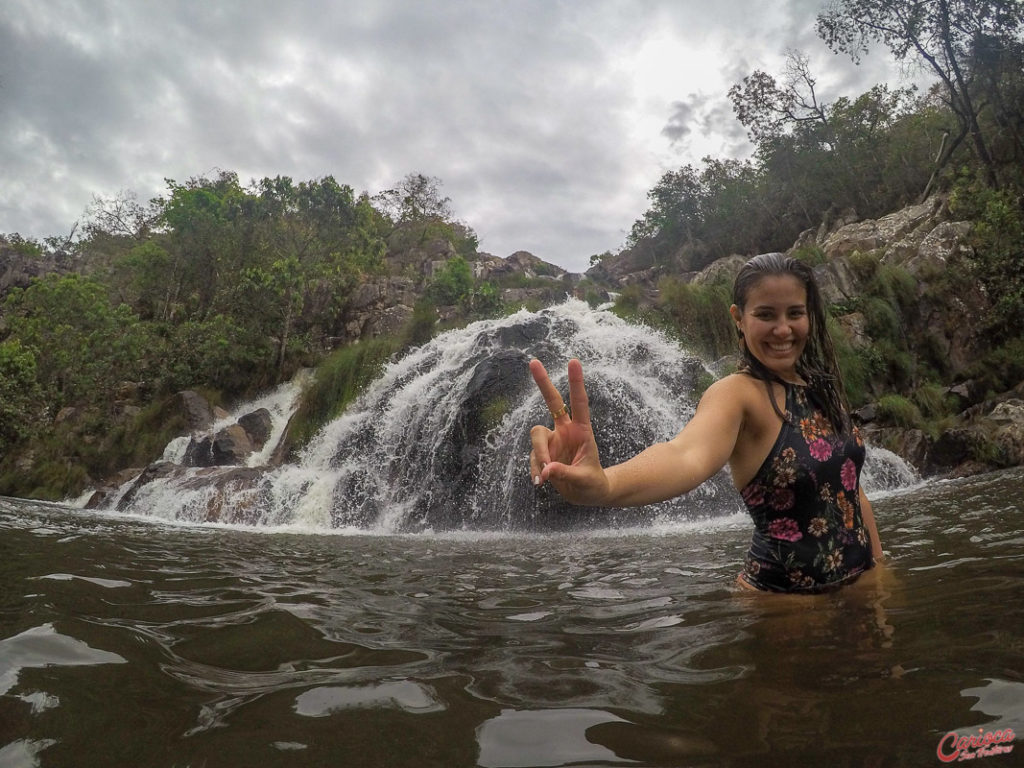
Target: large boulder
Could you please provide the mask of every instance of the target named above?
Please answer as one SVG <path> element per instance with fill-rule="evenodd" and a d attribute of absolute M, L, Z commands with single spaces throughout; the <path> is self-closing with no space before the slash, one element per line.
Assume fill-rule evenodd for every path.
<path fill-rule="evenodd" d="M 1010 399 L 997 404 L 989 414 L 981 420 L 980 427 L 986 431 L 992 443 L 997 450 L 1000 463 L 1009 466 L 1024 464 L 1024 399 Z"/>
<path fill-rule="evenodd" d="M 722 283 L 732 286 L 736 276 L 747 261 L 749 257 L 738 255 L 732 255 L 718 259 L 694 275 L 691 282 L 698 285 L 712 285 Z"/>
<path fill-rule="evenodd" d="M 413 307 L 403 304 L 399 304 L 385 308 L 371 315 L 364 329 L 364 334 L 371 337 L 396 335 L 412 318 L 415 313 Z"/>
<path fill-rule="evenodd" d="M 815 279 L 819 287 L 822 296 L 827 303 L 841 303 L 849 300 L 859 295 L 863 289 L 863 282 L 857 272 L 853 267 L 848 256 L 843 255 L 831 259 L 824 264 L 817 266 L 814 270 Z"/>
<path fill-rule="evenodd" d="M 253 452 L 253 445 L 245 429 L 237 423 L 221 429 L 213 438 L 211 449 L 214 466 L 221 466 L 245 464 L 245 458 Z"/>
<path fill-rule="evenodd" d="M 466 487 L 474 482 L 478 471 L 478 458 L 485 447 L 488 434 L 501 420 L 506 412 L 532 384 L 529 369 L 529 356 L 524 352 L 516 349 L 500 350 L 484 358 L 477 364 L 467 385 L 440 458 L 444 465 L 445 476 L 451 478 L 448 489 L 454 499 L 466 495 Z"/>
<path fill-rule="evenodd" d="M 262 449 L 271 436 L 273 425 L 272 415 L 268 409 L 261 408 L 240 417 L 237 422 L 244 431 L 249 439 L 253 448 L 257 450 Z"/>
<path fill-rule="evenodd" d="M 180 416 L 184 421 L 187 431 L 193 433 L 203 432 L 207 430 L 213 425 L 215 418 L 214 409 L 206 398 L 193 390 L 185 390 L 177 393 L 168 400 L 163 406 L 162 413 L 166 421 L 175 416 Z"/>

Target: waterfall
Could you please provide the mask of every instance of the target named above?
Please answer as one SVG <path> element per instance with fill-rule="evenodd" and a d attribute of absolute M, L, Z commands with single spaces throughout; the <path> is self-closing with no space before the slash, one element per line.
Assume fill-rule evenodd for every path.
<path fill-rule="evenodd" d="M 566 363 L 574 356 L 582 361 L 596 439 L 604 464 L 625 460 L 651 443 L 671 438 L 692 417 L 700 384 L 712 378 L 705 365 L 660 333 L 572 299 L 539 312 L 525 311 L 448 332 L 390 362 L 369 389 L 340 417 L 324 427 L 294 463 L 275 468 L 259 468 L 257 459 L 244 468 L 213 468 L 164 471 L 119 499 L 119 510 L 171 519 L 385 533 L 448 530 L 546 530 L 643 524 L 668 519 L 692 519 L 731 514 L 743 508 L 725 470 L 685 497 L 635 510 L 600 510 L 568 505 L 550 488 L 535 489 L 528 478 L 529 427 L 551 421 L 527 368 L 531 357 L 543 360 L 556 387 L 568 398 Z M 180 460 L 181 444 L 167 450 L 164 459 Z"/>

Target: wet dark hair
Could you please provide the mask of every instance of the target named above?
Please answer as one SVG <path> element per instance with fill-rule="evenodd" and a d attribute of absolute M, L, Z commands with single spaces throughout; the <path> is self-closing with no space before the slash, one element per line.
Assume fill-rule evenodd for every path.
<path fill-rule="evenodd" d="M 809 329 L 807 342 L 796 366 L 797 373 L 808 383 L 811 392 L 836 432 L 844 433 L 852 429 L 844 389 L 831 338 L 827 330 L 824 303 L 812 270 L 806 263 L 780 253 L 769 253 L 759 255 L 747 261 L 735 278 L 733 289 L 733 303 L 743 312 L 750 291 L 767 276 L 794 276 L 805 287 Z M 782 418 L 786 418 L 777 405 L 770 383 L 774 381 L 786 384 L 750 352 L 740 332 L 742 356 L 740 370 L 765 382 L 774 409 Z"/>

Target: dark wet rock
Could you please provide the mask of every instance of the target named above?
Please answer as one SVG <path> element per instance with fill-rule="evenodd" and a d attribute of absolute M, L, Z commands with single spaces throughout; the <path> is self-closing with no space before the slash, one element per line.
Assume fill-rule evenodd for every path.
<path fill-rule="evenodd" d="M 249 439 L 253 448 L 259 451 L 267 442 L 272 434 L 273 421 L 269 410 L 264 407 L 244 415 L 238 419 L 238 425 L 242 427 Z"/>
<path fill-rule="evenodd" d="M 140 490 L 146 485 L 156 480 L 170 477 L 181 472 L 181 467 L 171 462 L 160 461 L 150 465 L 141 472 L 129 490 L 122 496 L 117 505 L 117 509 L 122 511 L 128 509 Z"/>
<path fill-rule="evenodd" d="M 971 457 L 971 451 L 972 439 L 970 430 L 966 428 L 954 428 L 945 431 L 935 442 L 928 453 L 928 463 L 932 466 L 939 468 L 949 468 L 959 465 Z"/>
<path fill-rule="evenodd" d="M 495 335 L 497 340 L 503 347 L 524 349 L 546 338 L 549 332 L 549 325 L 543 318 L 536 318 L 525 322 L 506 327 L 499 328 Z"/>
<path fill-rule="evenodd" d="M 509 408 L 521 399 L 523 392 L 533 384 L 529 371 L 529 355 L 517 350 L 503 350 L 487 357 L 478 363 L 468 384 L 454 421 L 447 447 L 442 453 L 447 459 L 453 492 L 461 493 L 466 485 L 473 482 L 478 471 L 478 459 L 489 431 L 499 423 Z"/>
<path fill-rule="evenodd" d="M 868 424 L 874 422 L 877 418 L 877 404 L 870 403 L 856 410 L 851 414 L 855 422 L 861 424 Z"/>
<path fill-rule="evenodd" d="M 213 435 L 206 435 L 201 437 L 193 437 L 190 441 L 185 451 L 182 461 L 182 466 L 195 467 L 209 467 L 215 464 L 212 451 L 213 443 Z"/>
<path fill-rule="evenodd" d="M 215 466 L 223 466 L 243 464 L 245 460 L 253 451 L 253 444 L 246 431 L 241 425 L 236 423 L 220 430 L 213 438 L 211 449 L 212 458 Z"/>

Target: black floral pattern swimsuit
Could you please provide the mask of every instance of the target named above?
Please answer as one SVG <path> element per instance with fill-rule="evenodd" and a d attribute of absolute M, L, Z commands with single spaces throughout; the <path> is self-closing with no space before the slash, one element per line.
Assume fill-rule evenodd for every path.
<path fill-rule="evenodd" d="M 787 384 L 786 407 L 787 415 L 773 448 L 753 479 L 740 492 L 754 521 L 755 530 L 740 578 L 762 591 L 805 592 L 822 591 L 849 582 L 874 565 L 869 534 L 862 520 L 859 495 L 859 478 L 865 455 L 864 444 L 855 428 L 851 434 L 837 435 L 820 409 L 812 405 L 806 387 Z"/>

